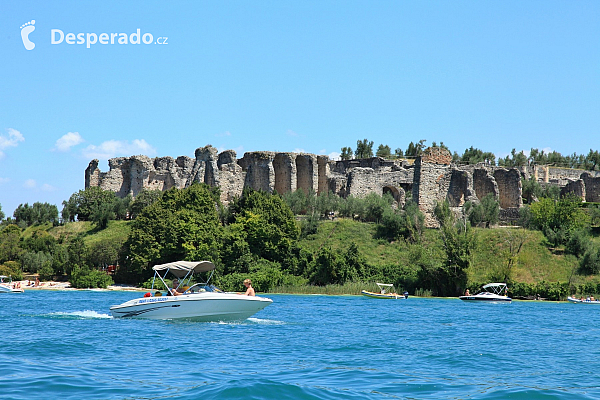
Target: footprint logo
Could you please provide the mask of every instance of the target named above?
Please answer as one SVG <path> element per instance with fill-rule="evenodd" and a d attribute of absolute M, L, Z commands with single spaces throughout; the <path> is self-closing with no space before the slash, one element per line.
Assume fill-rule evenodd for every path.
<path fill-rule="evenodd" d="M 35 30 L 35 20 L 26 23 L 21 26 L 21 35 L 24 46 L 27 50 L 31 50 L 35 48 L 35 43 L 29 40 L 29 34 Z"/>

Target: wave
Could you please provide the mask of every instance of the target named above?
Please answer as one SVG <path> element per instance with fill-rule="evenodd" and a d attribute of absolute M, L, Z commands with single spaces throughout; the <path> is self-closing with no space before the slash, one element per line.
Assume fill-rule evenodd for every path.
<path fill-rule="evenodd" d="M 54 318 L 77 319 L 109 319 L 113 318 L 111 315 L 97 312 L 92 310 L 83 310 L 85 311 L 63 312 L 57 312 L 44 315 L 44 316 L 48 316 Z"/>

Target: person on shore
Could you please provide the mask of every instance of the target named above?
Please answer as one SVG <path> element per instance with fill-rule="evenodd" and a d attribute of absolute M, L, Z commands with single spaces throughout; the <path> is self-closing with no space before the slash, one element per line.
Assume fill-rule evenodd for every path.
<path fill-rule="evenodd" d="M 252 283 L 250 279 L 245 279 L 243 282 L 244 285 L 247 289 L 244 295 L 251 296 L 255 296 L 255 291 L 253 287 L 252 288 Z"/>
<path fill-rule="evenodd" d="M 40 282 L 38 277 L 37 276 L 35 282 L 34 287 L 38 287 L 40 286 Z"/>

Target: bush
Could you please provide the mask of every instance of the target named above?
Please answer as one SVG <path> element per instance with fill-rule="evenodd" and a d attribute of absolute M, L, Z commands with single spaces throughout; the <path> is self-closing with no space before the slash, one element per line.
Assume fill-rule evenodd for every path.
<path fill-rule="evenodd" d="M 23 275 L 17 263 L 13 261 L 9 261 L 2 264 L 0 264 L 0 275 L 10 276 L 15 280 L 21 280 L 23 279 Z"/>
<path fill-rule="evenodd" d="M 48 281 L 53 280 L 54 274 L 54 270 L 50 264 L 46 264 L 41 268 L 40 268 L 38 272 L 40 277 L 42 281 Z"/>
<path fill-rule="evenodd" d="M 594 244 L 590 244 L 587 248 L 580 262 L 579 268 L 579 272 L 583 274 L 598 274 L 600 271 L 600 247 Z"/>
<path fill-rule="evenodd" d="M 72 271 L 70 279 L 71 286 L 78 288 L 106 288 L 110 285 L 114 283 L 111 277 L 107 275 L 103 272 L 95 269 L 91 269 L 86 266 L 83 267 L 75 266 Z"/>

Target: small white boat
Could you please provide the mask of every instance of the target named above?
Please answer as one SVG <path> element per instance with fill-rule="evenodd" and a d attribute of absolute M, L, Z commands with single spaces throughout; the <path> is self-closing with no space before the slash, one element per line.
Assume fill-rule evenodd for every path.
<path fill-rule="evenodd" d="M 468 295 L 460 296 L 459 299 L 464 301 L 473 302 L 479 302 L 502 303 L 509 303 L 513 300 L 507 296 L 507 285 L 504 283 L 489 283 L 482 287 L 483 291 L 475 295 Z"/>
<path fill-rule="evenodd" d="M 568 300 L 568 301 L 572 303 L 591 304 L 600 305 L 600 300 L 593 300 L 593 298 L 580 299 L 571 297 L 569 295 Z"/>
<path fill-rule="evenodd" d="M 364 290 L 360 291 L 362 295 L 373 298 L 390 299 L 408 299 L 409 295 L 407 291 L 402 294 L 397 294 L 395 288 L 393 284 L 389 284 L 379 283 L 376 282 L 376 284 L 379 288 L 381 292 L 372 292 Z"/>
<path fill-rule="evenodd" d="M 2 275 L 1 277 L 0 275 L 0 293 L 22 293 L 25 291 L 20 287 L 20 283 L 18 283 L 12 282 L 12 278 L 10 276 L 6 276 Z"/>
<path fill-rule="evenodd" d="M 182 261 L 153 266 L 155 273 L 151 292 L 145 294 L 144 297 L 130 300 L 122 304 L 110 307 L 110 311 L 113 317 L 145 318 L 150 319 L 181 319 L 197 321 L 229 321 L 246 319 L 272 303 L 271 299 L 255 296 L 249 296 L 224 292 L 209 283 L 215 268 L 214 263 L 207 261 L 196 262 Z M 164 278 L 169 272 L 181 281 L 178 287 L 174 288 L 176 293 L 182 292 L 182 294 L 170 296 L 163 296 L 161 291 L 154 291 L 154 284 L 158 277 L 167 288 Z M 190 286 L 192 275 L 203 272 L 210 272 L 210 276 L 205 283 L 197 283 Z"/>

